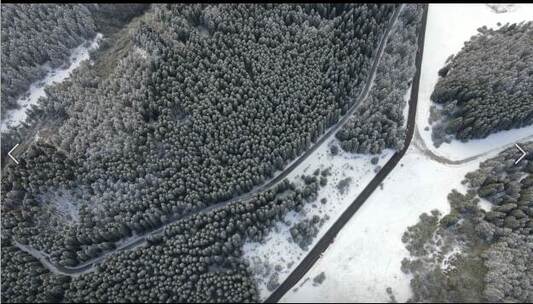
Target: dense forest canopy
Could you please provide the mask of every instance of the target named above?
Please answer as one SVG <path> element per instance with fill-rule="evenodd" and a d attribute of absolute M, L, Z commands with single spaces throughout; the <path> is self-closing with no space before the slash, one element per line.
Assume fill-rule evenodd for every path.
<path fill-rule="evenodd" d="M 290 5 L 268 6 L 244 5 L 222 6 L 157 5 L 132 33 L 131 50 L 107 78 L 95 82 L 90 70 L 73 79 L 68 88 L 51 91 L 42 111 L 61 115 L 64 122 L 54 134 L 32 146 L 17 170 L 10 170 L 3 181 L 5 192 L 18 191 L 17 199 L 5 203 L 4 227 L 14 233 L 17 238 L 49 253 L 59 261 L 67 243 L 80 243 L 80 239 L 91 239 L 89 246 L 125 237 L 124 231 L 140 232 L 157 226 L 162 215 L 183 216 L 249 191 L 302 152 L 330 125 L 336 121 L 350 103 L 366 77 L 373 51 L 392 14 L 393 6 L 348 6 L 341 10 L 326 5 L 324 10 Z M 39 223 L 50 221 L 42 209 L 48 209 L 51 201 L 63 201 L 76 212 L 75 221 L 66 225 L 60 216 L 56 225 L 40 227 Z M 13 217 L 20 206 L 19 199 L 36 202 L 30 216 L 35 225 L 30 227 Z M 357 20 L 361 23 L 353 30 L 339 31 Z M 267 22 L 281 30 L 262 31 Z M 211 33 L 202 27 L 217 21 Z M 80 252 L 82 243 L 69 251 Z"/>
<path fill-rule="evenodd" d="M 209 5 L 156 4 L 108 38 L 101 50 L 93 54 L 93 64 L 85 63 L 64 83 L 49 88 L 39 107 L 31 109 L 26 122 L 19 128 L 2 135 L 2 149 L 17 140 L 25 140 L 24 156 L 15 170 L 13 163 L 4 168 L 2 183 L 2 219 L 3 255 L 17 255 L 2 260 L 2 293 L 2 301 L 189 301 L 257 301 L 257 291 L 240 256 L 241 244 L 246 237 L 261 240 L 276 219 L 314 197 L 319 186 L 317 181 L 308 183 L 301 189 L 285 181 L 244 201 L 239 197 L 267 182 L 290 161 L 299 156 L 351 107 L 366 81 L 379 44 L 387 31 L 397 5 L 364 4 L 254 5 L 249 4 Z M 91 272 L 73 278 L 49 272 L 36 258 L 20 252 L 23 246 L 44 253 L 50 262 L 64 268 L 82 266 L 113 250 L 125 240 L 164 226 L 162 233 L 150 235 L 147 245 L 113 254 Z M 93 19 L 112 16 L 104 5 L 90 11 Z M 413 17 L 422 10 L 412 10 Z"/>
<path fill-rule="evenodd" d="M 418 46 L 418 37 L 421 28 L 422 6 L 406 6 L 400 15 L 398 24 L 390 34 L 369 95 L 357 109 L 346 125 L 336 134 L 342 148 L 347 151 L 355 153 L 366 153 L 379 154 L 386 148 L 398 150 L 402 148 L 405 136 L 404 121 L 405 123 L 404 111 L 406 104 L 406 96 L 415 72 L 415 58 Z"/>
<path fill-rule="evenodd" d="M 533 21 L 519 24 L 507 24 L 497 29 L 479 28 L 479 34 L 471 38 L 459 53 L 448 60 L 446 65 L 439 72 L 439 80 L 430 99 L 439 106 L 433 107 L 433 119 L 438 121 L 433 127 L 433 142 L 438 146 L 444 142 L 448 142 L 454 137 L 463 141 L 480 138 L 484 138 L 491 134 L 499 131 L 531 125 L 533 121 L 533 103 L 531 98 L 533 94 L 533 53 L 531 49 L 531 43 L 533 39 Z"/>

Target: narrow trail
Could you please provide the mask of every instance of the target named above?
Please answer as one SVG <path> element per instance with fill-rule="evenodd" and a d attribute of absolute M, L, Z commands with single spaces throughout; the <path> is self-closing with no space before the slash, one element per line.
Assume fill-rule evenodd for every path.
<path fill-rule="evenodd" d="M 303 154 L 289 163 L 287 167 L 261 186 L 256 187 L 249 192 L 219 203 L 194 211 L 187 215 L 182 217 L 171 217 L 168 222 L 156 229 L 150 230 L 142 234 L 132 236 L 115 242 L 116 249 L 107 252 L 97 257 L 82 263 L 74 267 L 68 267 L 55 264 L 50 259 L 49 255 L 41 251 L 35 249 L 28 245 L 24 245 L 14 240 L 15 246 L 37 258 L 43 265 L 53 273 L 75 277 L 95 270 L 94 266 L 115 253 L 120 251 L 132 249 L 145 244 L 148 237 L 154 235 L 161 233 L 165 227 L 178 221 L 186 219 L 196 215 L 206 213 L 216 209 L 222 208 L 232 203 L 249 200 L 256 194 L 267 190 L 277 185 L 283 180 L 315 151 L 335 135 L 339 129 L 345 125 L 361 103 L 368 97 L 376 76 L 377 68 L 384 52 L 387 41 L 393 27 L 397 20 L 404 5 L 402 4 L 397 8 L 392 17 L 384 34 L 379 43 L 378 48 L 373 61 L 371 71 L 362 90 L 352 105 L 340 120 L 336 124 L 332 126 Z"/>
<path fill-rule="evenodd" d="M 423 154 L 427 156 L 431 159 L 439 163 L 447 165 L 455 166 L 465 164 L 470 162 L 475 161 L 483 157 L 500 151 L 508 148 L 514 146 L 514 142 L 509 144 L 496 147 L 484 152 L 464 159 L 458 160 L 451 160 L 435 153 L 429 148 L 427 146 L 416 127 L 414 136 L 415 136 L 413 144 L 415 148 L 419 150 Z M 533 140 L 533 135 L 531 135 L 517 140 L 517 142 L 524 141 Z"/>

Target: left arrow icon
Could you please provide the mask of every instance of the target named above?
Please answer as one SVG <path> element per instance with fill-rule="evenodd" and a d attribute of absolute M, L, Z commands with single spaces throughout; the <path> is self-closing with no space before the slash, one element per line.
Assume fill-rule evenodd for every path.
<path fill-rule="evenodd" d="M 8 152 L 8 156 L 17 164 L 19 164 L 19 161 L 11 154 L 19 145 L 20 144 L 17 144 Z"/>

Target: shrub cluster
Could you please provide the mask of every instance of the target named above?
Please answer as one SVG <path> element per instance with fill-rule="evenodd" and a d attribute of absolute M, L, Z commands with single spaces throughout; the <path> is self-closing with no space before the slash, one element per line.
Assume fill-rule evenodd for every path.
<path fill-rule="evenodd" d="M 403 240 L 414 259 L 405 259 L 402 263 L 402 270 L 414 274 L 411 284 L 414 294 L 412 301 L 453 302 L 531 302 L 533 298 L 533 266 L 531 262 L 533 258 L 533 206 L 533 156 L 530 155 L 524 160 L 515 166 L 516 150 L 512 147 L 502 152 L 497 156 L 481 163 L 479 169 L 467 174 L 464 183 L 470 188 L 465 196 L 455 190 L 447 197 L 451 207 L 451 212 L 439 220 L 439 214 L 421 216 L 421 220 L 415 227 L 410 227 L 404 236 Z M 460 250 L 446 268 L 442 266 L 444 255 L 451 254 L 453 246 L 459 246 Z M 479 206 L 480 198 L 485 199 L 490 203 L 490 210 L 486 211 Z M 533 149 L 533 142 L 523 145 L 529 150 Z"/>
<path fill-rule="evenodd" d="M 295 224 L 290 230 L 291 237 L 294 242 L 303 250 L 307 250 L 308 246 L 312 243 L 313 238 L 318 234 L 319 228 L 322 223 L 320 218 L 317 214 L 310 219 L 305 219 Z"/>

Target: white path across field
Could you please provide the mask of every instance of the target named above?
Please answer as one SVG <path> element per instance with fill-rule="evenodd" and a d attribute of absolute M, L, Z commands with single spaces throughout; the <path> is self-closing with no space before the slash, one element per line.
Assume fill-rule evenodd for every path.
<path fill-rule="evenodd" d="M 46 96 L 45 88 L 55 83 L 60 83 L 67 79 L 74 70 L 85 60 L 89 59 L 89 51 L 97 48 L 102 37 L 102 34 L 97 34 L 95 38 L 90 43 L 87 48 L 85 43 L 73 49 L 69 61 L 71 63 L 69 67 L 65 69 L 61 68 L 51 69 L 47 63 L 43 66 L 48 72 L 44 79 L 37 81 L 31 85 L 29 90 L 19 98 L 17 102 L 20 106 L 18 109 L 9 110 L 6 114 L 6 118 L 2 120 L 0 127 L 0 132 L 6 132 L 9 127 L 15 127 L 17 126 L 26 119 L 27 115 L 26 111 L 33 105 L 37 105 L 40 98 Z"/>

